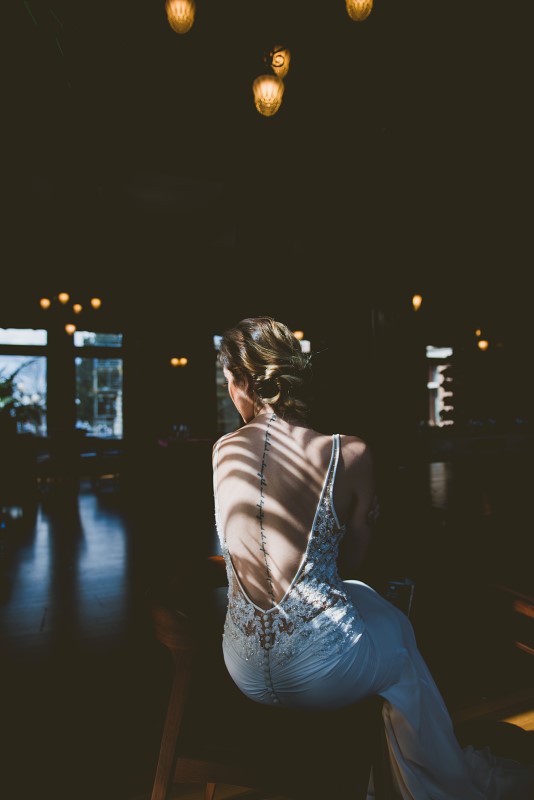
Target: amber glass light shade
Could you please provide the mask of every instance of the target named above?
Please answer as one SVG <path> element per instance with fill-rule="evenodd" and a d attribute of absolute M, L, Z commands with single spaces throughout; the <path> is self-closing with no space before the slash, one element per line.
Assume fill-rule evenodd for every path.
<path fill-rule="evenodd" d="M 300 341 L 304 339 L 304 332 L 301 330 L 296 330 L 294 331 L 293 332 L 293 336 L 294 335 L 296 339 Z"/>
<path fill-rule="evenodd" d="M 68 302 L 70 298 L 69 294 L 66 292 L 62 292 L 58 294 L 58 300 L 63 304 L 69 303 Z"/>
<path fill-rule="evenodd" d="M 179 34 L 185 34 L 190 30 L 194 22 L 195 17 L 196 7 L 194 0 L 166 0 L 165 8 L 168 22 L 172 29 Z"/>
<path fill-rule="evenodd" d="M 74 334 L 74 333 L 76 330 L 76 326 L 73 324 L 70 323 L 65 325 L 65 331 L 70 335 Z"/>
<path fill-rule="evenodd" d="M 276 46 L 271 53 L 271 66 L 275 74 L 282 79 L 286 76 L 289 70 L 291 55 L 289 49 L 280 46 Z"/>
<path fill-rule="evenodd" d="M 284 91 L 284 84 L 281 78 L 276 75 L 265 74 L 258 77 L 253 83 L 253 93 L 255 106 L 259 113 L 268 117 L 274 115 L 280 108 Z"/>
<path fill-rule="evenodd" d="M 50 298 L 42 297 L 39 302 L 41 307 L 42 308 L 46 310 L 46 309 L 50 308 L 51 304 Z"/>
<path fill-rule="evenodd" d="M 76 303 L 73 305 L 73 309 L 74 313 L 79 314 L 82 310 L 82 305 L 78 303 Z"/>
<path fill-rule="evenodd" d="M 489 346 L 489 342 L 488 341 L 483 339 L 479 339 L 477 343 L 479 349 L 483 351 L 487 350 Z"/>
<path fill-rule="evenodd" d="M 100 308 L 102 304 L 102 300 L 100 298 L 94 297 L 93 296 L 90 301 L 91 306 L 95 309 L 96 309 Z"/>
<path fill-rule="evenodd" d="M 414 294 L 412 298 L 412 304 L 414 311 L 418 311 L 421 306 L 423 298 L 420 294 Z"/>
<path fill-rule="evenodd" d="M 364 21 L 371 13 L 373 6 L 373 0 L 346 0 L 346 7 L 349 17 L 354 21 Z"/>

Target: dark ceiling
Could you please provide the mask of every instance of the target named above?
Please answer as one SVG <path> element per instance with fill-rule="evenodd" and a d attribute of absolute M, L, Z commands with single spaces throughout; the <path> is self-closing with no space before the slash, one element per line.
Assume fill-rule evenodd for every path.
<path fill-rule="evenodd" d="M 405 301 L 416 288 L 422 292 L 443 326 L 484 321 L 518 334 L 530 307 L 524 285 L 532 260 L 529 205 L 532 139 L 531 4 L 522 0 L 469 0 L 454 4 L 438 0 L 377 0 L 369 18 L 361 24 L 349 20 L 343 0 L 197 0 L 197 17 L 191 32 L 180 37 L 169 28 L 161 0 L 25 0 L 12 1 L 2 9 L 3 50 L 9 56 L 3 110 L 5 197 L 8 206 L 2 239 L 4 272 L 3 314 L 20 313 L 41 292 L 90 288 L 111 299 L 118 311 L 126 309 L 183 324 L 210 313 L 219 325 L 249 313 L 287 314 L 293 319 L 351 313 L 361 299 L 385 306 Z M 276 44 L 286 44 L 293 54 L 282 108 L 274 118 L 262 118 L 253 107 L 251 83 L 265 68 L 262 55 Z"/>

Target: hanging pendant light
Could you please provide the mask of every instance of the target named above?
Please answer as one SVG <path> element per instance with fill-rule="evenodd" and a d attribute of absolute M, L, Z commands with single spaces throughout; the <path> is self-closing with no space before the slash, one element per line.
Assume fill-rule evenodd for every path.
<path fill-rule="evenodd" d="M 255 106 L 258 112 L 264 116 L 272 116 L 278 111 L 281 105 L 284 91 L 284 84 L 281 78 L 276 75 L 265 74 L 256 78 L 253 83 L 253 93 Z"/>
<path fill-rule="evenodd" d="M 364 21 L 371 13 L 373 6 L 373 0 L 345 0 L 346 4 L 346 8 L 349 16 L 353 21 Z"/>
<path fill-rule="evenodd" d="M 196 7 L 194 0 L 166 0 L 165 8 L 169 24 L 176 33 L 183 34 L 188 32 L 191 28 L 194 22 L 195 17 Z"/>
<path fill-rule="evenodd" d="M 282 79 L 286 76 L 289 70 L 291 55 L 289 49 L 279 45 L 276 45 L 270 53 L 270 65 L 276 75 Z"/>

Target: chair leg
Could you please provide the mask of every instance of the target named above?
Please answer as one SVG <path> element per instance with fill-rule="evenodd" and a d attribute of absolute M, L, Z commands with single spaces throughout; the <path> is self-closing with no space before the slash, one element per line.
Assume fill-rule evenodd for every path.
<path fill-rule="evenodd" d="M 207 783 L 205 788 L 204 799 L 205 800 L 213 800 L 215 793 L 216 787 L 216 783 Z"/>
<path fill-rule="evenodd" d="M 176 744 L 180 729 L 185 701 L 186 690 L 191 669 L 191 661 L 192 657 L 190 653 L 183 652 L 180 658 L 176 657 L 175 664 L 175 673 L 171 689 L 167 712 L 163 730 L 155 778 L 151 795 L 151 800 L 167 800 L 171 787 L 176 755 Z"/>

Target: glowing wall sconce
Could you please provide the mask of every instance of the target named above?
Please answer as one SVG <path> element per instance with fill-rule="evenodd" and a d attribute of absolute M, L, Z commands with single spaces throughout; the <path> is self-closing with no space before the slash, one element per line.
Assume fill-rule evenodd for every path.
<path fill-rule="evenodd" d="M 346 9 L 349 16 L 353 21 L 361 22 L 368 18 L 373 8 L 373 0 L 345 0 L 346 4 Z"/>
<path fill-rule="evenodd" d="M 165 8 L 168 22 L 173 31 L 179 34 L 185 34 L 190 30 L 194 22 L 196 10 L 196 6 L 194 0 L 166 0 Z"/>

